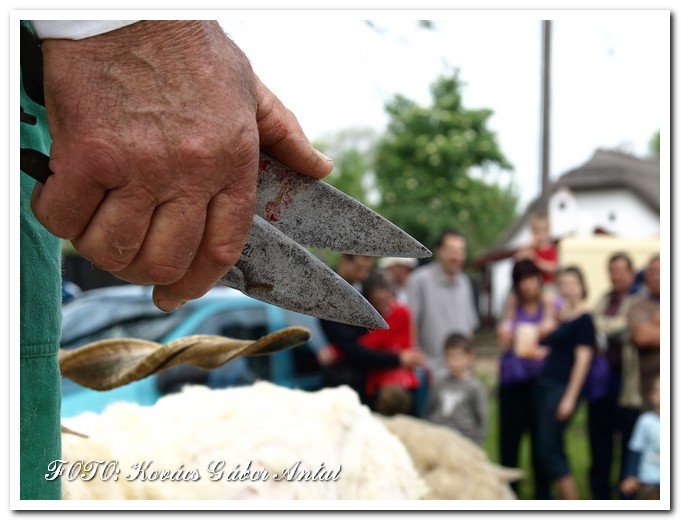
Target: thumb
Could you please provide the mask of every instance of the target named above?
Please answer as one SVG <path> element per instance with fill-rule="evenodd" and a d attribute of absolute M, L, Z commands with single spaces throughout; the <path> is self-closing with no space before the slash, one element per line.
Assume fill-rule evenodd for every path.
<path fill-rule="evenodd" d="M 294 114 L 284 106 L 278 98 L 257 78 L 257 115 L 256 115 L 259 133 L 261 149 L 268 153 L 290 168 L 302 174 L 308 175 L 319 179 L 329 174 L 333 167 L 333 161 L 314 148 L 304 133 Z"/>

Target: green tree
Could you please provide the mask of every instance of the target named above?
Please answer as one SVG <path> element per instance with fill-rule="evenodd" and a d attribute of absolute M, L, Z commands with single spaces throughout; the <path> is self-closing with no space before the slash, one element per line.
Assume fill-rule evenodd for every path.
<path fill-rule="evenodd" d="M 451 75 L 440 77 L 431 87 L 432 105 L 423 107 L 399 94 L 385 107 L 390 117 L 387 131 L 377 145 L 374 167 L 377 187 L 381 197 L 378 207 L 379 212 L 431 248 L 443 228 L 457 228 L 467 235 L 471 254 L 491 246 L 516 216 L 517 197 L 513 190 L 485 180 L 485 171 L 492 165 L 508 170 L 512 167 L 500 150 L 494 134 L 488 127 L 488 121 L 493 112 L 486 109 L 468 109 L 463 106 L 459 74 L 456 69 Z"/>

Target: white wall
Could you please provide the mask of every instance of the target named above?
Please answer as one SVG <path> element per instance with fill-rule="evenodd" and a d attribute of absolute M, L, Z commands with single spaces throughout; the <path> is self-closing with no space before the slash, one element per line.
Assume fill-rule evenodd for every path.
<path fill-rule="evenodd" d="M 495 263 L 491 271 L 492 281 L 491 280 L 492 296 L 492 315 L 496 318 L 500 318 L 503 311 L 503 307 L 511 288 L 511 280 L 513 264 L 512 259 L 507 259 Z"/>
<path fill-rule="evenodd" d="M 660 230 L 660 219 L 659 214 L 655 212 L 639 198 L 630 191 L 623 189 L 616 190 L 594 190 L 586 192 L 574 192 L 578 203 L 580 213 L 588 214 L 594 227 L 602 227 L 612 234 L 625 238 L 649 238 L 659 236 Z"/>

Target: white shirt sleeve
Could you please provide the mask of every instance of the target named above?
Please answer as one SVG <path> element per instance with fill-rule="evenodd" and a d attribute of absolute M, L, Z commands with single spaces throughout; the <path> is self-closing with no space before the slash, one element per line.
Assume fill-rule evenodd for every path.
<path fill-rule="evenodd" d="M 39 39 L 65 39 L 78 40 L 94 36 L 115 30 L 130 25 L 140 20 L 32 20 L 31 23 Z"/>

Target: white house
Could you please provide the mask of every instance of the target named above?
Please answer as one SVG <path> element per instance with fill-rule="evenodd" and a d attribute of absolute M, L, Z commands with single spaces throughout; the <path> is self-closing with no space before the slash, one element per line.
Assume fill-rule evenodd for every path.
<path fill-rule="evenodd" d="M 504 254 L 530 242 L 529 216 L 540 208 L 548 208 L 552 238 L 557 241 L 567 236 L 583 236 L 602 233 L 622 238 L 641 239 L 658 237 L 660 232 L 660 177 L 659 160 L 638 158 L 621 152 L 598 149 L 585 164 L 560 176 L 541 197 L 532 202 L 521 217 L 512 224 L 493 251 L 479 257 L 474 263 L 475 267 L 485 270 L 487 283 L 482 312 L 484 316 L 498 317 L 511 286 L 512 259 Z"/>

